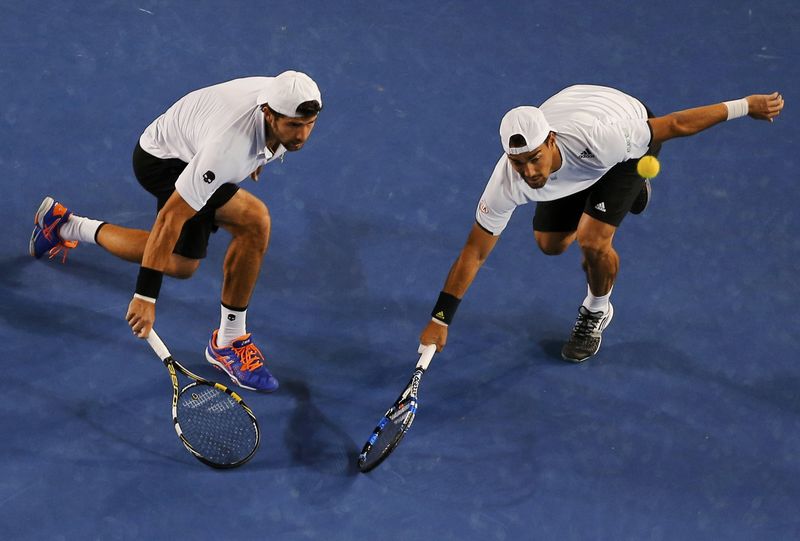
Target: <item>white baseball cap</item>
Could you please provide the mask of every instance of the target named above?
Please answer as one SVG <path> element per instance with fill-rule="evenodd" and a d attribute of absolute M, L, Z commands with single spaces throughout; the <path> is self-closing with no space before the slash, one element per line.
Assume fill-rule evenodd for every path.
<path fill-rule="evenodd" d="M 506 153 L 514 155 L 531 151 L 544 143 L 552 129 L 541 110 L 532 106 L 521 106 L 513 109 L 505 114 L 500 124 L 500 136 L 503 147 Z M 527 143 L 524 147 L 510 147 L 509 140 L 514 135 L 521 135 Z"/>
<path fill-rule="evenodd" d="M 315 100 L 322 106 L 321 94 L 318 85 L 305 73 L 289 70 L 282 73 L 273 78 L 258 95 L 257 105 L 269 104 L 270 109 L 288 117 L 297 118 L 301 116 L 297 111 L 297 107 L 304 102 Z"/>

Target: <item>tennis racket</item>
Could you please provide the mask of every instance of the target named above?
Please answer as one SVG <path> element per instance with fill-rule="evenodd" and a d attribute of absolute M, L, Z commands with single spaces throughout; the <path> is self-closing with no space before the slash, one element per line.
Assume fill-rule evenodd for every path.
<path fill-rule="evenodd" d="M 252 458 L 260 442 L 260 431 L 254 414 L 238 395 L 221 384 L 208 381 L 186 369 L 173 357 L 155 331 L 151 330 L 146 340 L 168 369 L 173 388 L 172 409 L 173 424 L 178 436 L 188 451 L 204 464 L 216 468 L 233 468 L 242 465 Z M 181 373 L 194 381 L 180 389 L 176 372 Z"/>
<path fill-rule="evenodd" d="M 436 350 L 436 345 L 420 346 L 421 355 L 409 383 L 392 406 L 379 421 L 372 434 L 364 446 L 358 460 L 358 466 L 361 472 L 368 472 L 378 466 L 393 452 L 409 429 L 414 420 L 418 404 L 418 391 L 421 379 L 429 364 Z"/>

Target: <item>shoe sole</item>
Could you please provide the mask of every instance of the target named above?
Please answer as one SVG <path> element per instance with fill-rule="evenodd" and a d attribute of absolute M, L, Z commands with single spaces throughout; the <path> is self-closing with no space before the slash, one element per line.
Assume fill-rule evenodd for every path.
<path fill-rule="evenodd" d="M 48 196 L 44 198 L 44 199 L 37 210 L 35 214 L 34 223 L 40 227 L 40 228 L 44 228 L 43 224 L 41 220 L 43 216 L 47 211 L 55 202 L 53 198 Z"/>
<path fill-rule="evenodd" d="M 223 372 L 238 386 L 244 389 L 253 391 L 257 392 L 261 392 L 268 393 L 276 391 L 278 389 L 277 385 L 274 389 L 266 390 L 262 389 L 258 389 L 242 384 L 234 375 L 230 373 L 225 365 L 215 359 L 209 354 L 208 349 L 206 349 L 205 354 L 207 361 L 213 366 L 217 369 Z"/>
<path fill-rule="evenodd" d="M 601 335 L 597 347 L 593 353 L 582 359 L 575 359 L 565 356 L 562 349 L 561 355 L 563 360 L 575 363 L 579 363 L 583 362 L 596 355 L 598 352 L 602 343 L 602 333 L 608 326 L 613 318 L 614 312 L 613 305 L 609 302 L 609 314 L 606 318 L 601 325 Z"/>
<path fill-rule="evenodd" d="M 37 259 L 41 258 L 41 255 L 37 257 L 35 250 L 35 243 L 39 233 L 41 230 L 37 225 L 33 230 L 29 242 L 29 255 Z"/>
<path fill-rule="evenodd" d="M 46 212 L 55 202 L 53 198 L 48 196 L 44 198 L 44 199 L 35 213 L 34 220 L 35 226 L 31 234 L 29 242 L 29 252 L 30 256 L 39 259 L 43 253 L 37 258 L 35 251 L 35 241 L 42 229 L 41 219 Z"/>

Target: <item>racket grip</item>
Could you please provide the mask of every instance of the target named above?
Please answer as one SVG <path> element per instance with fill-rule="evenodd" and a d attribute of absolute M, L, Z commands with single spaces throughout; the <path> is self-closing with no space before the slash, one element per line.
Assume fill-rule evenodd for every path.
<path fill-rule="evenodd" d="M 159 357 L 162 361 L 166 359 L 171 356 L 169 351 L 166 346 L 157 334 L 154 329 L 151 329 L 146 339 L 148 343 L 154 351 Z"/>
<path fill-rule="evenodd" d="M 436 344 L 429 344 L 431 345 L 420 346 L 419 351 L 421 355 L 416 367 L 426 371 L 433 356 L 436 351 Z"/>

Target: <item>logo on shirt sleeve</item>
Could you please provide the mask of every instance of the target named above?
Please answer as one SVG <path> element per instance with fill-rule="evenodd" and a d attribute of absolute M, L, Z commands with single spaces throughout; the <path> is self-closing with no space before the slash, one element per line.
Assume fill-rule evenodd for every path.
<path fill-rule="evenodd" d="M 479 208 L 480 212 L 484 214 L 488 214 L 489 210 L 485 200 L 481 200 L 479 204 Z"/>
<path fill-rule="evenodd" d="M 210 170 L 203 175 L 203 181 L 209 184 L 213 182 L 216 178 L 214 172 Z"/>

